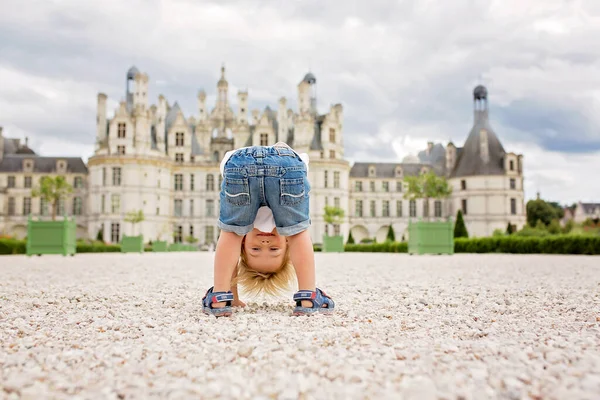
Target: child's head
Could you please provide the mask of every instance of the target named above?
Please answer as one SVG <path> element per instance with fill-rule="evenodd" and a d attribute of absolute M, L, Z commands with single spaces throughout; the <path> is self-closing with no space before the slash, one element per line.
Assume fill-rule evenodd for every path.
<path fill-rule="evenodd" d="M 288 287 L 295 274 L 293 266 L 290 260 L 287 241 L 285 237 L 279 235 L 275 228 L 271 234 L 254 229 L 247 234 L 242 242 L 241 256 L 238 265 L 238 276 L 236 281 L 250 294 L 257 294 L 261 292 L 274 295 Z"/>

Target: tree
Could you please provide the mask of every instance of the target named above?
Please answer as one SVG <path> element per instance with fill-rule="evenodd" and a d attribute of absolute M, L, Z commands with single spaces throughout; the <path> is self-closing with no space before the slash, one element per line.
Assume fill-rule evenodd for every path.
<path fill-rule="evenodd" d="M 431 199 L 441 199 L 449 197 L 452 193 L 452 189 L 444 176 L 438 176 L 432 170 L 416 176 L 405 176 L 404 180 L 407 184 L 407 189 L 403 197 L 410 200 L 423 199 L 427 202 Z"/>
<path fill-rule="evenodd" d="M 515 226 L 513 225 L 509 222 L 507 226 L 506 233 L 508 235 L 510 235 L 516 231 Z"/>
<path fill-rule="evenodd" d="M 69 184 L 63 176 L 59 176 L 53 177 L 45 176 L 40 179 L 40 186 L 32 190 L 32 197 L 39 197 L 48 203 L 52 205 L 52 221 L 56 220 L 56 218 L 60 201 L 73 191 L 73 187 Z"/>
<path fill-rule="evenodd" d="M 185 238 L 185 241 L 190 244 L 194 244 L 198 242 L 198 239 L 193 236 L 190 235 Z"/>
<path fill-rule="evenodd" d="M 552 234 L 557 234 L 561 233 L 561 227 L 559 222 L 557 219 L 553 219 L 550 224 L 547 228 L 548 232 Z"/>
<path fill-rule="evenodd" d="M 387 238 L 386 236 L 386 241 L 393 242 L 395 242 L 395 234 L 392 225 L 390 225 L 388 229 Z"/>
<path fill-rule="evenodd" d="M 340 224 L 343 220 L 345 214 L 344 210 L 338 207 L 330 206 L 326 206 L 324 209 L 324 219 L 325 223 L 329 225 L 333 225 Z"/>
<path fill-rule="evenodd" d="M 454 229 L 454 238 L 462 238 L 460 237 L 468 238 L 468 234 L 464 221 L 463 217 L 462 210 L 458 210 L 457 215 L 456 221 Z"/>
<path fill-rule="evenodd" d="M 101 229 L 99 229 L 97 235 L 96 239 L 97 241 L 101 241 L 102 243 L 103 239 L 103 230 Z"/>
<path fill-rule="evenodd" d="M 145 220 L 145 216 L 142 210 L 134 211 L 136 210 L 132 211 L 131 211 L 126 214 L 125 221 L 131 223 L 132 225 L 132 233 L 134 233 L 135 225 Z"/>
<path fill-rule="evenodd" d="M 571 219 L 570 219 L 564 224 L 566 225 L 562 228 L 562 232 L 566 234 L 570 233 L 573 229 L 575 226 L 575 222 Z"/>
<path fill-rule="evenodd" d="M 347 242 L 347 244 L 355 244 L 355 241 L 352 235 L 352 234 L 351 230 L 350 230 Z"/>
<path fill-rule="evenodd" d="M 528 226 L 535 227 L 539 219 L 546 226 L 550 225 L 553 219 L 561 219 L 564 215 L 564 210 L 559 206 L 557 207 L 541 199 L 537 199 L 528 201 L 526 206 L 527 218 Z"/>

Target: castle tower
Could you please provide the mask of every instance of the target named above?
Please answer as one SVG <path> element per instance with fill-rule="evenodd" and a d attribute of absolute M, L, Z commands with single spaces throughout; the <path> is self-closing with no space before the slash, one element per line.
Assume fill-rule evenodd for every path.
<path fill-rule="evenodd" d="M 309 72 L 305 76 L 299 84 L 298 87 L 298 94 L 299 114 L 311 114 L 315 115 L 317 111 L 316 108 L 316 78 L 313 74 Z"/>
<path fill-rule="evenodd" d="M 246 91 L 239 91 L 238 94 L 238 123 L 241 124 L 247 124 L 248 122 L 247 116 L 248 112 L 247 104 L 248 100 L 248 92 Z"/>
<path fill-rule="evenodd" d="M 198 93 L 197 97 L 198 101 L 198 108 L 199 116 L 198 120 L 199 122 L 206 121 L 207 117 L 206 104 L 206 94 L 205 92 L 202 88 Z"/>
<path fill-rule="evenodd" d="M 132 110 L 134 106 L 134 95 L 135 91 L 134 82 L 136 75 L 139 74 L 139 70 L 133 65 L 127 72 L 126 77 L 126 106 L 128 111 Z"/>
<path fill-rule="evenodd" d="M 99 93 L 97 97 L 97 128 L 96 145 L 96 149 L 106 146 L 107 130 L 106 106 L 107 100 L 107 95 L 103 93 Z"/>
<path fill-rule="evenodd" d="M 225 77 L 225 68 L 223 65 L 221 68 L 221 77 L 217 84 L 218 93 L 217 102 L 217 109 L 224 115 L 228 105 L 228 83 Z"/>

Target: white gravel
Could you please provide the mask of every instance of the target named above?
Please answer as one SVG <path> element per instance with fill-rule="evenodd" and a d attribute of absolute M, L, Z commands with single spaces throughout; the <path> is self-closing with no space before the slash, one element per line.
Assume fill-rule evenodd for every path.
<path fill-rule="evenodd" d="M 16 399 L 63 398 L 128 399 L 132 398 L 339 399 L 355 398 L 384 399 L 400 398 L 431 399 L 599 399 L 600 391 L 600 257 L 482 255 L 414 256 L 391 254 L 316 254 L 318 285 L 335 298 L 338 310 L 335 316 L 293 317 L 291 296 L 268 300 L 250 300 L 249 307 L 224 320 L 201 314 L 201 297 L 212 282 L 212 253 L 165 253 L 161 254 L 80 254 L 74 257 L 48 256 L 28 258 L 21 256 L 0 257 L 0 398 Z"/>

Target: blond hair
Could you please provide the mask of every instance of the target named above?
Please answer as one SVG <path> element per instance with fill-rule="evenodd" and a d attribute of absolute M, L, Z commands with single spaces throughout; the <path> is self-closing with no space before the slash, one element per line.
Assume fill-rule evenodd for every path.
<path fill-rule="evenodd" d="M 253 270 L 248 266 L 246 253 L 243 244 L 242 246 L 241 253 L 237 268 L 238 273 L 236 278 L 232 281 L 232 285 L 238 284 L 243 286 L 245 292 L 252 296 L 256 296 L 262 292 L 274 296 L 280 294 L 291 286 L 289 285 L 295 277 L 295 271 L 289 255 L 289 248 L 286 250 L 281 267 L 277 271 L 269 273 L 264 273 Z"/>

